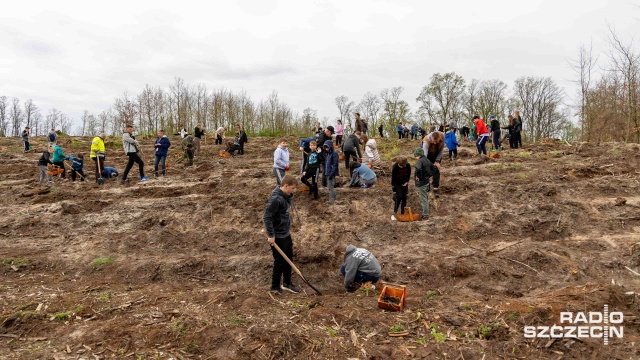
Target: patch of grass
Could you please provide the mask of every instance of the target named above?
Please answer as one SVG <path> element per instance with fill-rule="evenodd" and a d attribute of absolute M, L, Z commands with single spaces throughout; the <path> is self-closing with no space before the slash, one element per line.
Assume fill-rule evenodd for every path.
<path fill-rule="evenodd" d="M 501 163 L 497 164 L 493 164 L 488 166 L 488 169 L 492 171 L 498 171 L 503 169 L 503 164 Z"/>
<path fill-rule="evenodd" d="M 182 336 L 186 333 L 187 329 L 187 327 L 185 323 L 179 320 L 178 320 L 171 324 L 170 329 L 173 334 L 177 337 L 181 337 Z"/>
<path fill-rule="evenodd" d="M 492 327 L 482 325 L 484 326 L 480 326 L 480 327 L 478 330 L 478 334 L 482 336 L 484 338 L 486 338 L 489 333 L 491 332 L 492 328 Z"/>
<path fill-rule="evenodd" d="M 375 289 L 371 283 L 372 282 L 368 282 L 366 283 L 361 285 L 360 290 L 360 291 L 364 292 L 367 297 L 375 292 Z"/>
<path fill-rule="evenodd" d="M 331 337 L 333 337 L 337 334 L 338 330 L 339 329 L 334 329 L 331 327 L 327 327 L 327 331 Z"/>
<path fill-rule="evenodd" d="M 431 330 L 430 332 L 436 342 L 440 343 L 444 343 L 446 339 L 446 335 L 444 333 L 438 332 L 438 325 L 434 323 L 429 326 Z"/>
<path fill-rule="evenodd" d="M 426 344 L 428 340 L 428 339 L 426 335 L 421 338 L 416 340 L 416 344 L 417 343 L 421 345 L 426 346 Z"/>
<path fill-rule="evenodd" d="M 523 151 L 521 152 L 517 152 L 515 155 L 521 158 L 530 158 L 532 154 L 527 151 Z"/>
<path fill-rule="evenodd" d="M 433 300 L 437 295 L 438 297 L 438 291 L 436 290 L 428 290 L 427 292 L 427 296 L 428 300 Z"/>
<path fill-rule="evenodd" d="M 230 322 L 232 325 L 236 325 L 236 326 L 241 324 L 245 322 L 245 319 L 240 316 L 236 316 L 230 320 Z"/>
<path fill-rule="evenodd" d="M 29 264 L 28 263 L 26 259 L 19 258 L 15 258 L 17 259 L 9 259 L 3 260 L 0 264 L 5 265 L 11 266 L 12 265 L 18 267 L 25 267 Z"/>
<path fill-rule="evenodd" d="M 71 311 L 67 311 L 65 312 L 61 312 L 54 314 L 53 318 L 54 318 L 55 321 L 64 321 L 68 319 L 72 314 L 72 312 Z"/>
<path fill-rule="evenodd" d="M 96 300 L 101 301 L 106 301 L 110 300 L 111 297 L 110 292 L 106 292 L 97 298 L 96 299 Z"/>
<path fill-rule="evenodd" d="M 468 303 L 464 303 L 462 306 L 466 309 L 468 310 L 466 311 L 473 311 L 473 309 L 472 304 Z"/>
<path fill-rule="evenodd" d="M 190 353 L 197 352 L 199 348 L 199 345 L 194 341 L 191 342 L 185 346 L 184 351 Z"/>
<path fill-rule="evenodd" d="M 73 148 L 77 148 L 84 147 L 84 143 L 81 141 L 74 139 L 69 146 Z"/>
<path fill-rule="evenodd" d="M 516 174 L 515 177 L 517 179 L 525 179 L 527 177 L 526 174 L 522 173 L 518 173 L 520 174 Z"/>
<path fill-rule="evenodd" d="M 391 333 L 395 333 L 404 331 L 404 325 L 402 324 L 397 324 L 391 328 L 390 331 Z"/>
<path fill-rule="evenodd" d="M 115 262 L 116 258 L 117 257 L 112 256 L 111 257 L 103 258 L 98 258 L 93 260 L 92 264 L 95 265 L 102 265 L 109 264 Z"/>
<path fill-rule="evenodd" d="M 506 319 L 509 320 L 513 320 L 517 319 L 519 314 L 515 312 L 514 312 L 507 314 Z"/>

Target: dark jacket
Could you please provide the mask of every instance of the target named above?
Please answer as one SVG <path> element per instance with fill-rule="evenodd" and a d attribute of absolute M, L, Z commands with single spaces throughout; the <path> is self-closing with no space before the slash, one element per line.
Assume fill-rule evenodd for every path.
<path fill-rule="evenodd" d="M 22 140 L 24 142 L 28 141 L 29 137 L 29 135 L 26 130 L 23 130 L 21 134 Z"/>
<path fill-rule="evenodd" d="M 514 120 L 514 132 L 517 133 L 522 131 L 522 120 L 518 118 Z"/>
<path fill-rule="evenodd" d="M 358 272 L 364 273 L 370 276 L 379 278 L 381 274 L 381 267 L 379 262 L 371 252 L 362 248 L 357 248 L 352 245 L 348 245 L 344 257 L 345 276 L 344 283 L 345 289 L 351 293 L 359 288 L 358 284 L 355 284 L 355 279 Z"/>
<path fill-rule="evenodd" d="M 317 139 L 314 137 L 308 137 L 310 138 L 301 139 L 299 143 L 299 147 L 303 148 L 303 151 L 308 154 L 311 150 L 310 147 L 310 143 L 311 141 L 315 141 Z"/>
<path fill-rule="evenodd" d="M 327 140 L 324 145 L 329 147 L 328 151 L 325 156 L 325 167 L 324 176 L 338 176 L 339 174 L 338 159 L 338 155 L 333 146 L 333 142 L 331 140 Z M 323 149 L 324 152 L 324 146 Z"/>
<path fill-rule="evenodd" d="M 38 166 L 47 166 L 48 164 L 52 164 L 51 158 L 51 154 L 47 151 L 44 151 L 41 157 L 38 162 Z"/>
<path fill-rule="evenodd" d="M 65 159 L 65 160 L 69 160 L 72 162 L 71 166 L 73 170 L 80 171 L 84 170 L 83 169 L 84 160 L 76 157 L 71 156 L 67 156 Z"/>
<path fill-rule="evenodd" d="M 343 151 L 348 152 L 357 152 L 358 158 L 362 158 L 360 147 L 361 143 L 359 139 L 355 134 L 352 134 L 348 136 L 343 145 Z"/>
<path fill-rule="evenodd" d="M 245 131 L 243 130 L 242 129 L 238 135 L 239 144 L 243 144 L 248 142 L 248 138 Z"/>
<path fill-rule="evenodd" d="M 392 167 L 391 180 L 392 187 L 397 185 L 398 186 L 402 186 L 402 184 L 408 183 L 411 178 L 411 166 L 407 163 L 404 168 L 399 167 L 397 163 Z"/>
<path fill-rule="evenodd" d="M 500 122 L 496 119 L 492 119 L 490 123 L 491 130 L 492 132 L 495 131 L 500 130 Z"/>
<path fill-rule="evenodd" d="M 415 168 L 415 175 L 417 179 L 415 182 L 415 187 L 421 187 L 429 184 L 429 178 L 433 177 L 433 185 L 435 188 L 439 187 L 440 174 L 438 168 L 429 161 L 426 156 L 422 156 L 416 162 L 414 166 Z"/>
<path fill-rule="evenodd" d="M 290 229 L 291 221 L 289 211 L 290 206 L 293 195 L 287 196 L 279 187 L 273 190 L 270 198 L 267 203 L 263 218 L 266 232 L 268 237 L 284 238 L 290 235 Z"/>
<path fill-rule="evenodd" d="M 325 132 L 321 132 L 319 136 L 317 142 L 317 146 L 321 149 L 324 145 L 326 141 L 331 141 L 332 139 L 332 137 L 325 134 Z"/>
<path fill-rule="evenodd" d="M 194 136 L 197 138 L 201 138 L 205 133 L 205 131 L 197 127 L 196 127 L 194 131 Z"/>
<path fill-rule="evenodd" d="M 159 144 L 161 145 L 156 147 L 155 154 L 161 156 L 167 156 L 168 150 L 171 145 L 169 138 L 165 135 L 165 136 L 156 139 L 155 144 Z"/>

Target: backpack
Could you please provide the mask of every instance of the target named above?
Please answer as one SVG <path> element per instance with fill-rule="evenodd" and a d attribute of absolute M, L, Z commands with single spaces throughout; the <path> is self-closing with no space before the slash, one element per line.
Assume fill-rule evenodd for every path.
<path fill-rule="evenodd" d="M 188 135 L 182 140 L 182 144 L 187 147 L 190 148 L 194 146 L 194 139 L 192 135 Z"/>
<path fill-rule="evenodd" d="M 56 134 L 54 133 L 50 133 L 48 139 L 49 137 L 49 142 L 55 142 L 56 140 Z"/>

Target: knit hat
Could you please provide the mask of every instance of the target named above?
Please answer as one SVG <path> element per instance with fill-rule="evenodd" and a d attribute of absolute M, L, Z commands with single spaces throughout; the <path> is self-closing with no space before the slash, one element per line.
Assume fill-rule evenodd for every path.
<path fill-rule="evenodd" d="M 413 153 L 414 157 L 423 156 L 425 155 L 424 150 L 421 148 L 416 148 Z"/>

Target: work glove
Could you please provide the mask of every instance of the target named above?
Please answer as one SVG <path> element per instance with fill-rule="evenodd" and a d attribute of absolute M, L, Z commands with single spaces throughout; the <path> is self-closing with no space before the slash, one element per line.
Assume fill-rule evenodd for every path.
<path fill-rule="evenodd" d="M 290 169 L 290 167 L 289 166 L 285 166 L 285 171 L 289 171 Z"/>

